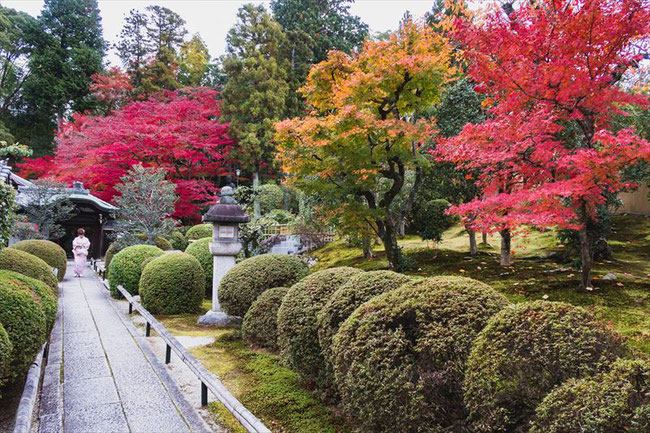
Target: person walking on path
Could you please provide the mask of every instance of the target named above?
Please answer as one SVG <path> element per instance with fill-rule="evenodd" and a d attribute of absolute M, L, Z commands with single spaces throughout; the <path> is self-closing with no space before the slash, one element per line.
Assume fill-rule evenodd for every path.
<path fill-rule="evenodd" d="M 77 230 L 78 235 L 73 242 L 73 253 L 75 260 L 74 274 L 77 278 L 82 276 L 87 264 L 87 259 L 88 251 L 90 247 L 90 241 L 85 236 L 85 231 L 82 227 Z"/>

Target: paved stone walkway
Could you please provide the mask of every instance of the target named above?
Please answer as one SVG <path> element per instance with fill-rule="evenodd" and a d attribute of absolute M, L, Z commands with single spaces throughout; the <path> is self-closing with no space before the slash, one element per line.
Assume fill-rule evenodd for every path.
<path fill-rule="evenodd" d="M 119 433 L 123 432 L 140 433 L 178 433 L 192 431 L 205 431 L 197 417 L 165 372 L 160 363 L 146 354 L 148 349 L 138 343 L 139 336 L 135 334 L 133 326 L 115 307 L 101 283 L 89 269 L 83 278 L 75 278 L 70 265 L 62 286 L 61 304 L 63 324 L 63 422 L 65 433 Z"/>

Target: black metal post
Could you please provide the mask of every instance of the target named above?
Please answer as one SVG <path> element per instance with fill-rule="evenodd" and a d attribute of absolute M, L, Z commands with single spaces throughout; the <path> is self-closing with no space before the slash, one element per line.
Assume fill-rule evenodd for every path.
<path fill-rule="evenodd" d="M 151 331 L 151 326 L 149 322 L 147 322 L 146 325 L 146 334 L 145 332 L 146 337 L 150 337 Z"/>
<path fill-rule="evenodd" d="M 208 390 L 206 385 L 202 382 L 201 383 L 201 406 L 206 406 L 208 403 Z"/>
<path fill-rule="evenodd" d="M 133 308 L 132 303 L 129 303 L 129 311 L 128 309 L 129 314 L 132 314 L 133 310 Z"/>
<path fill-rule="evenodd" d="M 171 362 L 171 347 L 168 343 L 166 346 L 166 348 L 165 363 L 168 364 Z"/>

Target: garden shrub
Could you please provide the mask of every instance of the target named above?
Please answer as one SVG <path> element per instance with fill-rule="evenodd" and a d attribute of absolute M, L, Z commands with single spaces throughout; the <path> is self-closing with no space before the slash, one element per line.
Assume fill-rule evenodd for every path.
<path fill-rule="evenodd" d="M 349 267 L 337 267 L 313 273 L 292 286 L 284 298 L 278 311 L 278 342 L 283 358 L 288 366 L 296 370 L 308 384 L 317 386 L 325 399 L 331 399 L 335 394 L 331 372 L 327 369 L 318 339 L 317 315 L 334 292 L 362 270 Z"/>
<path fill-rule="evenodd" d="M 62 281 L 65 275 L 67 266 L 67 256 L 65 250 L 59 245 L 51 241 L 45 240 L 25 240 L 12 245 L 11 247 L 34 255 L 40 258 L 44 261 L 51 267 L 57 269 L 57 273 L 58 281 Z"/>
<path fill-rule="evenodd" d="M 0 322 L 0 391 L 6 382 L 8 378 L 9 374 L 9 370 L 11 359 L 13 347 L 8 334 Z M 0 399 L 2 396 L 0 392 Z"/>
<path fill-rule="evenodd" d="M 176 230 L 171 232 L 167 239 L 168 239 L 172 246 L 173 250 L 185 251 L 188 245 L 188 241 L 180 231 Z"/>
<path fill-rule="evenodd" d="M 580 378 L 598 372 L 624 352 L 621 339 L 615 332 L 598 322 L 584 310 L 564 303 L 536 302 L 513 305 L 503 310 L 491 320 L 475 341 L 467 365 L 464 397 L 474 430 L 478 432 L 504 432 L 519 431 L 527 426 L 537 406 L 553 388 L 571 378 Z"/>
<path fill-rule="evenodd" d="M 250 344 L 265 348 L 274 351 L 278 350 L 277 335 L 277 313 L 281 303 L 288 290 L 287 288 L 272 288 L 262 293 L 253 303 L 243 318 L 242 327 L 242 336 L 244 340 Z"/>
<path fill-rule="evenodd" d="M 270 220 L 278 224 L 291 224 L 295 222 L 296 218 L 293 214 L 283 209 L 274 209 L 264 215 L 264 219 Z"/>
<path fill-rule="evenodd" d="M 334 292 L 317 316 L 319 342 L 326 360 L 330 369 L 332 361 L 332 349 L 333 339 L 340 326 L 352 313 L 360 305 L 378 295 L 397 288 L 412 280 L 409 276 L 386 270 L 360 273 L 351 277 L 347 282 Z"/>
<path fill-rule="evenodd" d="M 506 298 L 484 283 L 467 278 L 443 276 L 414 281 L 378 296 L 359 306 L 341 326 L 334 338 L 333 353 L 335 377 L 344 410 L 353 418 L 361 431 L 386 432 L 426 432 L 463 431 L 466 414 L 462 400 L 462 388 L 464 367 L 474 338 L 492 317 L 508 304 Z"/>
<path fill-rule="evenodd" d="M 109 271 L 111 261 L 114 256 L 119 250 L 116 248 L 115 243 L 111 243 L 108 247 L 105 253 L 104 258 L 104 268 L 108 276 L 108 269 Z"/>
<path fill-rule="evenodd" d="M 205 281 L 204 285 L 205 289 L 205 295 L 208 299 L 212 297 L 213 271 L 214 257 L 210 251 L 209 245 L 213 238 L 202 238 L 187 246 L 185 252 L 195 257 L 200 263 L 205 275 Z"/>
<path fill-rule="evenodd" d="M 174 249 L 170 241 L 162 237 L 158 236 L 154 238 L 154 245 L 164 251 L 168 251 Z M 147 240 L 147 236 L 143 234 L 139 234 L 135 236 L 144 242 L 148 241 Z M 150 245 L 152 244 L 145 243 L 145 244 Z"/>
<path fill-rule="evenodd" d="M 268 184 L 260 185 L 257 189 L 257 193 L 260 203 L 260 208 L 263 215 L 275 209 L 279 209 L 283 207 L 284 201 L 284 190 L 277 184 L 270 183 Z"/>
<path fill-rule="evenodd" d="M 31 364 L 46 338 L 46 318 L 38 297 L 32 292 L 4 278 L 0 278 L 0 317 L 0 321 L 7 333 L 13 347 L 8 377 L 9 382 L 25 373 Z"/>
<path fill-rule="evenodd" d="M 53 272 L 51 266 L 41 259 L 27 252 L 12 248 L 3 248 L 0 252 L 0 270 L 7 270 L 14 271 L 41 281 L 47 284 L 55 293 L 58 292 L 58 281 Z"/>
<path fill-rule="evenodd" d="M 142 264 L 146 259 L 163 255 L 163 251 L 158 247 L 151 245 L 133 245 L 125 248 L 115 254 L 110 263 L 109 270 L 109 283 L 111 295 L 116 298 L 120 298 L 121 294 L 117 289 L 117 285 L 122 285 L 125 290 L 132 295 L 137 295 L 139 292 L 138 287 L 142 270 Z"/>
<path fill-rule="evenodd" d="M 153 314 L 163 314 L 168 315 L 173 314 L 196 313 L 200 310 L 204 293 L 204 272 L 196 258 L 186 253 L 172 253 L 163 255 L 153 260 L 144 268 L 140 282 L 140 292 L 142 305 Z"/>
<path fill-rule="evenodd" d="M 39 298 L 39 302 L 44 312 L 46 320 L 46 329 L 48 333 L 52 328 L 56 320 L 58 308 L 58 300 L 56 295 L 51 288 L 41 281 L 13 271 L 2 270 L 0 273 L 0 279 L 8 281 L 16 286 L 32 292 Z"/>
<path fill-rule="evenodd" d="M 568 433 L 581 432 L 608 433 L 612 432 L 645 433 L 650 431 L 650 365 L 647 361 L 637 360 L 619 360 L 613 366 L 612 370 L 591 378 L 569 380 L 549 393 L 536 410 L 536 416 L 531 425 L 530 433 Z"/>
<path fill-rule="evenodd" d="M 221 281 L 219 289 L 219 300 L 225 312 L 231 315 L 243 317 L 255 299 L 266 290 L 276 287 L 289 287 L 307 275 L 309 269 L 300 258 L 291 255 L 271 254 L 264 254 L 241 261 L 228 271 Z"/>
<path fill-rule="evenodd" d="M 199 224 L 194 226 L 193 226 L 187 230 L 185 236 L 188 241 L 191 241 L 209 237 L 211 238 L 213 235 L 213 228 L 212 224 Z"/>

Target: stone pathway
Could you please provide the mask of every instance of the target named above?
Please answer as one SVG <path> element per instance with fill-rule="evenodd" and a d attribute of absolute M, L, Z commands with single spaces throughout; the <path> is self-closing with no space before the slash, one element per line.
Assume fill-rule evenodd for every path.
<path fill-rule="evenodd" d="M 70 266 L 62 285 L 61 305 L 63 325 L 63 424 L 65 433 L 167 433 L 206 431 L 205 425 L 180 392 L 159 361 L 152 357 L 151 351 L 139 342 L 140 336 L 125 316 L 118 311 L 101 283 L 89 269 L 83 278 L 75 278 Z"/>

